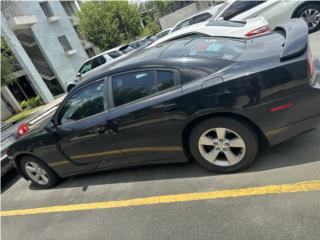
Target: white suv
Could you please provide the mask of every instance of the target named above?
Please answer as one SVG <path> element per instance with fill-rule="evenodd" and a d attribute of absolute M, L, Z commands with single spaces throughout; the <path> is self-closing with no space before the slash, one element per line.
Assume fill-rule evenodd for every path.
<path fill-rule="evenodd" d="M 87 76 L 90 71 L 99 69 L 109 64 L 114 61 L 115 61 L 115 59 L 125 54 L 118 50 L 118 48 L 114 48 L 109 50 L 95 56 L 91 58 L 82 64 L 76 76 L 75 76 L 68 80 L 66 84 L 66 88 L 68 92 L 82 79 L 86 76 Z"/>

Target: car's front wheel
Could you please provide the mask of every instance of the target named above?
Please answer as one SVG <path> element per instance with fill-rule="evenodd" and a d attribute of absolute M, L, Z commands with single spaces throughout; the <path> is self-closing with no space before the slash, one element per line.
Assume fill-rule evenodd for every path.
<path fill-rule="evenodd" d="M 211 171 L 224 172 L 234 172 L 249 167 L 255 159 L 258 151 L 258 140 L 255 132 L 251 128 L 251 127 L 244 122 L 229 118 L 222 118 L 214 118 L 203 121 L 194 127 L 190 135 L 189 142 L 189 146 L 192 154 L 196 161 L 202 166 Z"/>
<path fill-rule="evenodd" d="M 308 25 L 309 31 L 309 33 L 311 33 L 319 30 L 320 28 L 320 5 L 313 4 L 309 4 L 302 7 L 302 8 L 298 10 L 294 17 L 304 19 Z"/>
<path fill-rule="evenodd" d="M 54 186 L 58 183 L 59 179 L 58 175 L 42 162 L 37 159 L 30 156 L 27 156 L 22 158 L 20 162 L 21 166 L 21 168 L 24 173 L 32 182 L 35 185 L 39 188 L 49 188 Z"/>

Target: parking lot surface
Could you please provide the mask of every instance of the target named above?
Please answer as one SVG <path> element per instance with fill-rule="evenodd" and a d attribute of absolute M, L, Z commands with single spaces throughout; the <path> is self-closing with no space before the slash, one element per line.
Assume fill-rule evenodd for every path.
<path fill-rule="evenodd" d="M 319 223 L 320 219 L 320 128 L 270 148 L 264 149 L 253 166 L 245 171 L 234 174 L 213 174 L 199 167 L 196 163 L 178 164 L 136 168 L 91 174 L 68 178 L 56 187 L 48 190 L 38 190 L 29 183 L 12 173 L 2 180 L 2 226 L 1 239 L 9 240 L 24 239 L 40 240 L 45 239 L 75 239 L 79 240 L 112 239 L 268 239 L 297 239 L 314 240 L 319 239 L 320 233 Z M 311 46 L 314 54 L 320 56 L 320 31 L 311 36 Z M 28 211 L 33 214 L 26 215 Z"/>

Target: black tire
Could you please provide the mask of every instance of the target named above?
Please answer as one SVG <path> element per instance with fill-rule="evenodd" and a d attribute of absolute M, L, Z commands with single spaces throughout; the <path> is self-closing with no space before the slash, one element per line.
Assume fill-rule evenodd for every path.
<path fill-rule="evenodd" d="M 258 150 L 258 139 L 256 134 L 252 128 L 245 122 L 240 120 L 237 120 L 230 118 L 217 117 L 217 118 L 208 119 L 201 122 L 194 127 L 191 132 L 189 139 L 189 147 L 192 155 L 199 164 L 203 167 L 210 171 L 218 172 L 227 173 L 235 172 L 246 168 L 250 166 L 254 161 L 256 157 Z M 200 152 L 198 145 L 199 140 L 202 134 L 210 129 L 214 129 L 216 128 L 225 128 L 231 130 L 239 135 L 242 139 L 245 145 L 245 152 L 242 159 L 237 163 L 233 165 L 229 166 L 219 166 L 209 162 L 204 158 Z"/>
<path fill-rule="evenodd" d="M 292 17 L 297 18 L 302 18 L 302 16 L 301 16 L 305 10 L 310 9 L 314 9 L 318 11 L 319 13 L 320 11 L 320 3 L 319 5 L 315 4 L 308 4 L 303 6 L 295 13 L 296 14 Z M 311 29 L 310 28 L 310 27 L 308 23 L 309 33 L 312 33 L 318 31 L 320 28 L 320 21 L 317 26 L 315 28 Z"/>
<path fill-rule="evenodd" d="M 58 184 L 60 180 L 60 177 L 49 167 L 44 163 L 36 158 L 30 156 L 26 156 L 22 158 L 20 162 L 21 169 L 23 172 L 34 185 L 38 188 L 45 189 L 50 188 Z M 26 169 L 26 164 L 32 162 L 30 163 L 35 163 L 41 166 L 41 167 L 46 173 L 48 178 L 48 182 L 45 184 L 40 184 L 32 179 Z"/>

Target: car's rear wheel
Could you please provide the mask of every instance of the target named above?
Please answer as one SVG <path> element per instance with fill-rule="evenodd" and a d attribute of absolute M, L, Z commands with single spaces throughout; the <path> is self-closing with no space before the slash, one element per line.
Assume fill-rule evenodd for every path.
<path fill-rule="evenodd" d="M 59 181 L 59 176 L 47 166 L 42 162 L 37 159 L 30 156 L 27 156 L 22 158 L 20 162 L 22 171 L 23 171 L 25 175 L 29 178 L 31 182 L 39 188 L 49 188 L 55 186 Z"/>
<path fill-rule="evenodd" d="M 309 4 L 302 7 L 302 8 L 298 10 L 294 17 L 304 19 L 308 25 L 309 31 L 309 33 L 311 33 L 319 30 L 320 28 L 320 6 L 318 5 L 313 4 Z"/>
<path fill-rule="evenodd" d="M 252 128 L 244 122 L 230 118 L 221 118 L 219 117 L 206 120 L 201 122 L 194 127 L 190 135 L 189 142 L 190 151 L 197 162 L 202 166 L 210 171 L 223 172 L 234 172 L 249 167 L 255 160 L 258 150 L 258 138 Z"/>

